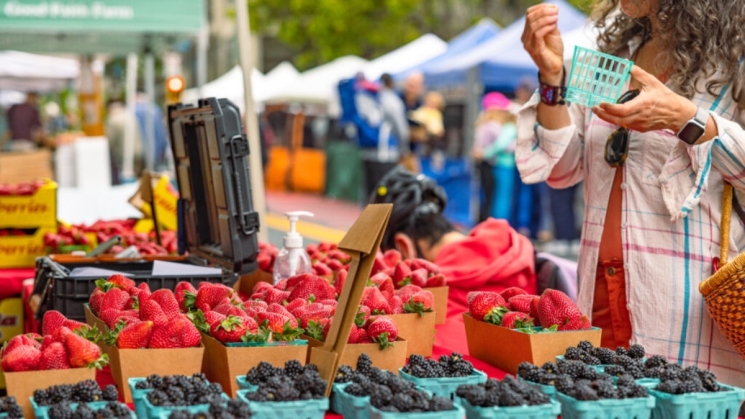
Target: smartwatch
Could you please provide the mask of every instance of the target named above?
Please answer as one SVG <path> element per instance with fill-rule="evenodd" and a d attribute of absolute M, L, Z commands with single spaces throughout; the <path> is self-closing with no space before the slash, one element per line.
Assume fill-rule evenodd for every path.
<path fill-rule="evenodd" d="M 695 116 L 685 124 L 677 134 L 677 137 L 684 142 L 690 145 L 694 145 L 704 134 L 709 117 L 709 113 L 705 108 L 698 107 Z"/>

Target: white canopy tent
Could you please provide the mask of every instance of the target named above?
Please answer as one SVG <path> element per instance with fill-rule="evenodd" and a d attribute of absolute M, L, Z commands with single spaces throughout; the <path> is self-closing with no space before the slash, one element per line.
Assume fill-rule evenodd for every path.
<path fill-rule="evenodd" d="M 77 59 L 62 58 L 15 51 L 0 51 L 0 90 L 31 91 L 45 92 L 59 90 L 65 87 L 70 80 L 75 80 L 80 73 L 80 63 Z"/>
<path fill-rule="evenodd" d="M 417 66 L 445 52 L 448 44 L 440 38 L 433 34 L 426 34 L 399 48 L 369 62 L 365 67 L 363 71 L 367 80 L 377 80 L 383 73 L 396 74 Z"/>
<path fill-rule="evenodd" d="M 195 103 L 199 98 L 216 97 L 229 99 L 243 111 L 245 107 L 245 100 L 243 86 L 243 78 L 241 66 L 236 66 L 220 77 L 202 86 L 203 89 L 195 88 L 185 90 L 182 96 L 182 100 L 186 103 Z M 261 72 L 254 68 L 251 77 L 254 88 L 253 92 L 254 100 L 258 102 L 257 96 L 261 95 L 265 85 L 265 77 Z"/>

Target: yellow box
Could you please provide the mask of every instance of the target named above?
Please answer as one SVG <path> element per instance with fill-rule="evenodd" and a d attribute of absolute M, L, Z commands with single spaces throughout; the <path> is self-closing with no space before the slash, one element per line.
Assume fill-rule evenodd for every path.
<path fill-rule="evenodd" d="M 0 196 L 0 227 L 26 228 L 47 227 L 55 227 L 57 224 L 57 184 L 49 180 L 46 184 L 38 189 L 35 194 L 26 196 L 6 195 Z"/>
<path fill-rule="evenodd" d="M 22 334 L 24 329 L 24 308 L 22 298 L 6 298 L 0 302 L 0 344 L 8 341 L 14 336 Z"/>
<path fill-rule="evenodd" d="M 57 231 L 56 227 L 41 227 L 36 230 L 35 234 L 28 236 L 10 236 L 0 237 L 0 268 L 19 268 L 34 267 L 36 258 L 40 256 L 46 255 L 46 248 L 42 239 L 46 233 L 52 233 Z"/>

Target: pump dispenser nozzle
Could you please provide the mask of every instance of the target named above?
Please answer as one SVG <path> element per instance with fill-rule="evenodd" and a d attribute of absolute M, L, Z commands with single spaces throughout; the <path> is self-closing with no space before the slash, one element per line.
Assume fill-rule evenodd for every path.
<path fill-rule="evenodd" d="M 313 217 L 315 214 L 305 211 L 294 211 L 285 213 L 290 223 L 290 228 L 289 232 L 285 235 L 284 240 L 284 248 L 303 248 L 303 239 L 300 235 L 296 230 L 296 224 L 300 217 Z"/>
<path fill-rule="evenodd" d="M 284 246 L 279 252 L 275 261 L 273 276 L 275 284 L 282 280 L 298 274 L 310 273 L 312 269 L 311 261 L 307 253 L 303 247 L 303 238 L 296 230 L 296 224 L 300 217 L 313 217 L 312 213 L 305 211 L 294 211 L 285 213 L 290 223 L 290 227 L 289 232 L 285 235 L 283 240 Z"/>

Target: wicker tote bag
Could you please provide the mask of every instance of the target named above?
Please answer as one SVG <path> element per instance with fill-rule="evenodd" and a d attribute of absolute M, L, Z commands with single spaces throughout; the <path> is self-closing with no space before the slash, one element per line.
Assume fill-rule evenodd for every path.
<path fill-rule="evenodd" d="M 699 285 L 699 291 L 704 297 L 708 312 L 726 338 L 733 344 L 741 357 L 745 358 L 745 252 L 740 254 L 733 260 L 728 262 L 730 223 L 733 207 L 733 187 L 725 182 L 723 194 L 723 210 L 721 222 L 721 235 L 720 268 L 709 278 Z"/>

